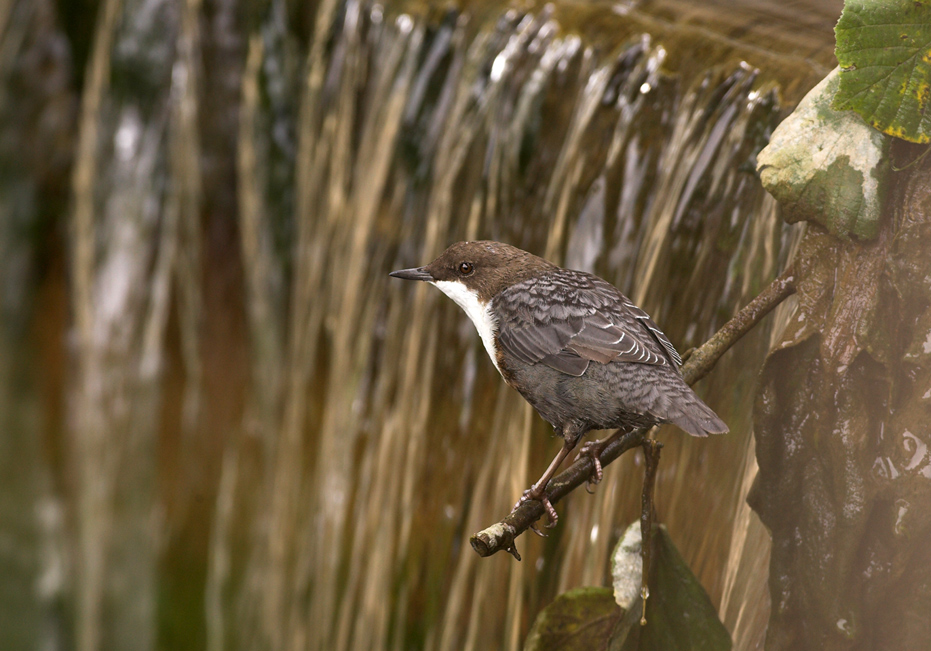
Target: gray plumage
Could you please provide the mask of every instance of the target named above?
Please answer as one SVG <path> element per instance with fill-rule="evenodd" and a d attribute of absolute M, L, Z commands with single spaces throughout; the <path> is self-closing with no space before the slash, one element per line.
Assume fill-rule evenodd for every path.
<path fill-rule="evenodd" d="M 455 243 L 431 263 L 423 267 L 394 271 L 391 276 L 433 283 L 463 308 L 475 325 L 493 362 L 509 385 L 515 388 L 564 439 L 563 447 L 540 478 L 520 499 L 542 500 L 553 525 L 558 517 L 545 493 L 546 484 L 582 436 L 592 429 L 626 429 L 668 422 L 695 436 L 727 432 L 727 425 L 687 386 L 678 371 L 681 359 L 670 341 L 645 312 L 603 279 L 584 272 L 563 269 L 543 259 L 509 245 L 488 241 Z M 610 438 L 584 445 L 581 453 L 592 458 L 594 483 L 601 479 L 600 453 Z"/>
<path fill-rule="evenodd" d="M 727 426 L 698 397 L 679 375 L 680 358 L 671 342 L 647 314 L 606 281 L 585 272 L 557 268 L 504 289 L 492 301 L 492 310 L 497 318 L 497 340 L 501 347 L 498 362 L 504 376 L 562 436 L 579 436 L 592 429 L 608 429 L 671 422 L 695 436 L 727 432 Z"/>

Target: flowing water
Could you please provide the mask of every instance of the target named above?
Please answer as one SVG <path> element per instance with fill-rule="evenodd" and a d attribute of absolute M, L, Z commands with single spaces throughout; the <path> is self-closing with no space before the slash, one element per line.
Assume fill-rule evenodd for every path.
<path fill-rule="evenodd" d="M 1 503 L 13 517 L 16 542 L 37 550 L 4 572 L 15 577 L 52 576 L 14 634 L 63 646 L 360 649 L 518 649 L 536 613 L 568 587 L 607 584 L 608 554 L 638 512 L 642 461 L 633 453 L 610 467 L 594 495 L 579 492 L 558 505 L 560 524 L 547 539 L 519 538 L 522 563 L 505 554 L 482 560 L 468 546 L 468 536 L 501 518 L 561 445 L 548 427 L 497 375 L 468 319 L 435 289 L 388 279 L 388 270 L 424 264 L 457 239 L 499 239 L 610 280 L 652 315 L 682 352 L 700 344 L 774 277 L 790 257 L 798 232 L 785 226 L 755 175 L 755 158 L 775 124 L 831 66 L 830 12 L 796 3 L 579 3 L 508 8 L 492 3 L 451 8 L 320 0 L 306 16 L 276 0 L 242 18 L 231 1 L 102 0 L 83 78 L 64 250 L 49 257 L 61 268 L 34 274 L 38 307 L 4 302 L 36 320 L 33 347 L 68 368 L 19 382 L 27 363 L 16 354 L 17 333 L 4 323 L 0 402 L 10 432 L 3 453 L 24 457 L 22 476 L 4 481 L 26 498 Z M 698 441 L 668 427 L 657 486 L 657 514 L 710 594 L 739 649 L 759 646 L 767 619 L 768 535 L 743 501 L 756 470 L 750 420 L 755 377 L 780 318 L 778 313 L 730 351 L 698 391 L 731 427 L 731 434 Z M 4 47 L 27 49 L 10 38 L 23 16 L 7 11 Z M 45 445 L 66 450 L 52 457 L 25 443 L 40 432 Z M 0 225 L 10 230 L 17 207 L 5 202 Z M 2 256 L 5 288 L 16 270 Z"/>

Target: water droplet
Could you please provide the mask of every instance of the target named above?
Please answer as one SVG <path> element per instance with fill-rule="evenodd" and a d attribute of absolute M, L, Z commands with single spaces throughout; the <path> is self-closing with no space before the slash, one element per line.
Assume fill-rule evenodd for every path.
<path fill-rule="evenodd" d="M 505 52 L 501 52 L 495 59 L 491 69 L 490 78 L 492 82 L 496 82 L 500 80 L 505 72 L 507 61 L 507 56 Z"/>
<path fill-rule="evenodd" d="M 894 525 L 894 533 L 898 536 L 900 536 L 907 532 L 903 524 L 903 521 L 909 510 L 909 504 L 906 500 L 900 499 L 895 502 L 897 512 L 896 521 Z"/>
<path fill-rule="evenodd" d="M 136 150 L 139 141 L 141 137 L 141 126 L 134 116 L 127 116 L 116 132 L 115 137 L 116 152 L 118 157 L 122 160 L 128 160 L 132 158 Z"/>
<path fill-rule="evenodd" d="M 411 32 L 413 28 L 413 20 L 408 14 L 402 14 L 396 18 L 396 25 L 398 29 L 401 33 L 405 35 Z"/>

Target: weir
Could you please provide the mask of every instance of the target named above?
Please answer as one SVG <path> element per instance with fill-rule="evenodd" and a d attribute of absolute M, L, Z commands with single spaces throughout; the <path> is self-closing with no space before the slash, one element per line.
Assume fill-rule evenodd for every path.
<path fill-rule="evenodd" d="M 0 410 L 10 423 L 0 463 L 21 468 L 4 476 L 2 511 L 32 555 L 4 571 L 25 581 L 61 565 L 71 568 L 45 594 L 17 604 L 21 628 L 0 627 L 0 642 L 73 636 L 77 649 L 132 642 L 132 648 L 477 649 L 519 649 L 535 614 L 569 587 L 605 584 L 610 550 L 638 512 L 643 459 L 633 454 L 608 468 L 594 496 L 579 492 L 561 503 L 559 527 L 547 539 L 521 538 L 521 564 L 502 554 L 482 560 L 468 546 L 468 535 L 500 519 L 562 443 L 496 373 L 467 318 L 431 288 L 391 283 L 387 271 L 423 264 L 457 239 L 496 239 L 604 277 L 652 315 L 681 352 L 701 344 L 784 268 L 802 231 L 783 222 L 755 174 L 755 158 L 775 126 L 833 65 L 831 26 L 842 3 L 816 9 L 800 2 L 652 2 L 440 5 L 319 0 L 311 11 L 277 0 L 238 15 L 234 2 L 104 0 L 84 55 L 74 34 L 75 67 L 82 72 L 81 104 L 73 96 L 72 164 L 63 171 L 7 170 L 2 184 L 27 176 L 64 189 L 68 202 L 0 203 L 0 229 L 13 234 L 17 220 L 57 219 L 65 244 L 0 237 L 27 259 L 26 300 L 4 285 L 4 308 L 20 316 L 0 329 Z M 697 390 L 732 429 L 728 436 L 694 440 L 672 427 L 659 432 L 665 447 L 656 487 L 657 515 L 710 595 L 739 649 L 762 643 L 768 617 L 768 533 L 744 501 L 756 472 L 751 417 L 756 375 L 788 312 L 783 307 L 724 358 Z M 8 91 L 30 40 L 9 40 L 21 33 L 64 38 L 54 18 L 38 24 L 20 0 L 3 20 L 3 84 Z M 30 370 L 16 343 L 28 327 L 39 333 L 30 349 L 67 369 Z M 0 278 L 14 278 L 13 257 L 0 254 Z M 74 626 L 49 615 L 64 602 Z M 46 513 L 38 527 L 27 513 Z"/>

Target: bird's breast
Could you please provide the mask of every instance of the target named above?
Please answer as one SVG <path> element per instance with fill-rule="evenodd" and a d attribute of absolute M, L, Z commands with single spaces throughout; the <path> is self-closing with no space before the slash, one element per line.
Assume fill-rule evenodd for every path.
<path fill-rule="evenodd" d="M 480 300 L 477 293 L 470 290 L 460 283 L 452 281 L 433 281 L 433 284 L 463 309 L 473 323 L 481 338 L 486 351 L 499 373 L 504 374 L 498 360 L 498 350 L 495 339 L 497 323 L 492 310 L 490 301 L 484 302 Z"/>

